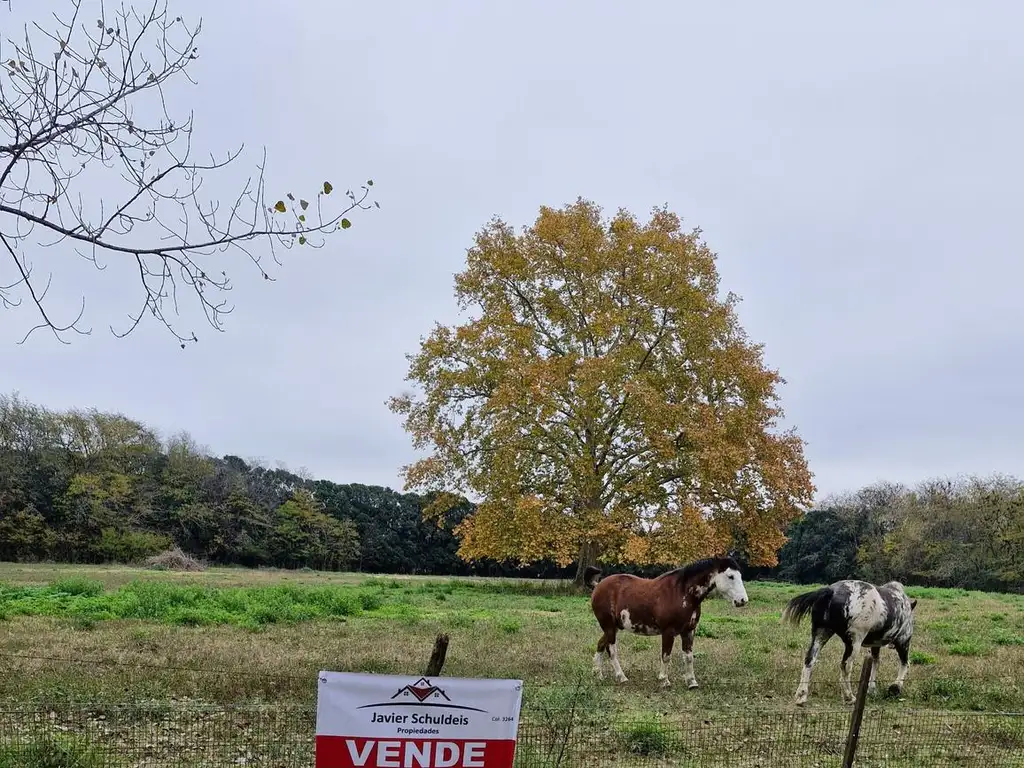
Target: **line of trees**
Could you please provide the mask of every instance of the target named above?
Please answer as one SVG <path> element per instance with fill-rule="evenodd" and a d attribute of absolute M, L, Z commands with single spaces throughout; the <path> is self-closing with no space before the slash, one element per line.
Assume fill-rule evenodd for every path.
<path fill-rule="evenodd" d="M 0 559 L 17 561 L 136 562 L 176 545 L 192 555 L 220 564 L 448 575 L 507 575 L 571 578 L 576 568 L 543 561 L 526 566 L 485 560 L 462 561 L 454 528 L 475 510 L 465 499 L 437 522 L 423 517 L 431 497 L 360 484 L 339 484 L 232 456 L 210 457 L 184 433 L 163 440 L 150 428 L 131 417 L 92 410 L 53 411 L 13 396 L 0 396 Z M 1024 592 L 1024 482 L 999 476 L 956 481 L 932 480 L 913 489 L 887 483 L 829 499 L 789 526 L 777 567 L 755 570 L 752 575 L 805 583 L 856 577 L 877 581 L 901 579 L 904 583 Z M 611 565 L 607 568 L 643 573 L 657 572 L 663 568 Z"/>
<path fill-rule="evenodd" d="M 772 569 L 773 577 L 794 582 L 830 582 L 840 578 L 854 577 L 879 582 L 896 579 L 908 584 L 931 586 L 953 586 L 979 590 L 1024 592 L 1024 483 L 1014 477 L 996 476 L 928 480 L 912 488 L 887 482 L 827 499 L 789 529 L 787 543 L 780 549 L 778 566 Z"/>
<path fill-rule="evenodd" d="M 339 484 L 232 456 L 210 457 L 184 432 L 163 441 L 152 428 L 125 415 L 88 410 L 54 411 L 25 401 L 17 395 L 0 395 L 0 559 L 9 561 L 136 562 L 176 545 L 186 552 L 216 564 L 327 569 L 356 569 L 371 572 L 507 575 L 522 570 L 489 562 L 468 564 L 457 557 L 458 541 L 451 531 L 473 508 L 468 502 L 454 507 L 439 524 L 422 518 L 428 497 L 358 484 Z M 542 576 L 562 576 L 564 572 L 542 564 L 521 572 Z"/>

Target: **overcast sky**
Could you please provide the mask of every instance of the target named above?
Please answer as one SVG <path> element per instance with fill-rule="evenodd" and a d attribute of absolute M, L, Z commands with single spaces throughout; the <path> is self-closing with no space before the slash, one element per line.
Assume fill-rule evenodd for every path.
<path fill-rule="evenodd" d="M 36 319 L 27 309 L 0 312 L 0 389 L 55 408 L 89 405 L 138 417 L 167 434 L 183 428 L 216 453 L 278 460 L 332 480 L 398 486 L 398 468 L 414 457 L 407 437 L 383 401 L 404 388 L 405 358 L 435 321 L 457 320 L 451 284 L 475 232 L 495 213 L 517 226 L 533 222 L 539 205 L 562 206 L 582 194 L 612 212 L 621 205 L 640 215 L 667 203 L 718 252 L 723 288 L 742 295 L 741 320 L 788 382 L 782 392 L 788 422 L 799 427 L 820 495 L 887 479 L 911 483 L 936 475 L 1001 472 L 1024 475 L 1024 307 L 1019 233 L 1024 125 L 1024 6 L 1017 2 L 788 3 L 570 2 L 345 2 L 334 0 L 169 1 L 174 13 L 204 21 L 194 87 L 182 80 L 174 97 L 192 108 L 201 145 L 223 152 L 244 142 L 251 151 L 226 177 L 240 184 L 266 145 L 274 189 L 313 190 L 326 178 L 342 189 L 372 177 L 382 210 L 353 216 L 354 226 L 323 250 L 289 254 L 276 283 L 265 283 L 234 258 L 227 267 L 236 285 L 224 334 L 208 329 L 194 304 L 186 307 L 201 343 L 184 350 L 152 323 L 124 341 L 111 338 L 106 325 L 121 320 L 133 287 L 127 265 L 112 264 L 102 273 L 66 268 L 67 252 L 37 253 L 37 269 L 53 268 L 55 304 L 72 313 L 84 292 L 93 333 L 63 347 L 42 333 L 15 345 Z M 40 19 L 64 0 L 15 1 Z M 3 8 L 0 27 L 9 34 L 11 15 Z"/>

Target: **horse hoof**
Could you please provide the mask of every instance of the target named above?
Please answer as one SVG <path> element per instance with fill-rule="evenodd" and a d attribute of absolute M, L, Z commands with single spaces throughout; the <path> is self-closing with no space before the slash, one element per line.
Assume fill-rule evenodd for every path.
<path fill-rule="evenodd" d="M 660 687 L 665 688 L 669 688 L 671 685 L 671 681 L 667 678 L 662 678 L 660 681 Z"/>
<path fill-rule="evenodd" d="M 868 694 L 871 695 L 875 695 L 877 689 L 875 684 L 871 684 L 868 688 Z"/>
<path fill-rule="evenodd" d="M 903 692 L 900 686 L 895 684 L 891 684 L 888 689 L 888 694 L 894 697 L 898 696 Z"/>
<path fill-rule="evenodd" d="M 803 707 L 805 704 L 807 700 L 806 698 L 797 698 L 799 699 L 795 699 L 795 705 L 799 707 Z"/>
<path fill-rule="evenodd" d="M 623 676 L 616 677 L 616 682 L 620 684 L 624 684 L 628 682 L 628 678 L 627 677 L 623 675 Z"/>
<path fill-rule="evenodd" d="M 688 683 L 687 687 L 692 690 L 693 689 L 699 688 L 699 684 L 694 680 Z"/>

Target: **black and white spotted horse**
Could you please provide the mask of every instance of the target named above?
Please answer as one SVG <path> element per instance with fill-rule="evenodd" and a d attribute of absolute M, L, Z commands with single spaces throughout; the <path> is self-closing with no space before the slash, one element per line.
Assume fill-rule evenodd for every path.
<path fill-rule="evenodd" d="M 909 648 L 913 633 L 913 612 L 918 601 L 908 598 L 900 581 L 891 581 L 880 586 L 857 580 L 840 580 L 826 587 L 799 595 L 791 600 L 782 613 L 782 620 L 796 627 L 806 613 L 811 615 L 811 643 L 805 655 L 805 663 L 795 698 L 796 704 L 801 705 L 807 701 L 812 670 L 822 648 L 833 635 L 838 635 L 846 645 L 841 664 L 840 682 L 845 701 L 852 704 L 854 696 L 850 680 L 851 657 L 859 656 L 862 647 L 870 648 L 872 661 L 869 691 L 873 694 L 881 647 L 893 647 L 899 657 L 900 667 L 896 680 L 889 688 L 890 695 L 900 695 L 909 667 Z"/>

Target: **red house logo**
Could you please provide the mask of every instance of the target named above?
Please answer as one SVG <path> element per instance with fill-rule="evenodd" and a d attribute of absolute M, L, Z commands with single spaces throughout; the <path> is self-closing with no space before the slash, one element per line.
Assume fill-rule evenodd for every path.
<path fill-rule="evenodd" d="M 443 689 L 430 683 L 426 678 L 422 677 L 414 683 L 403 686 L 392 696 L 392 700 L 402 695 L 407 696 L 411 695 L 416 698 L 419 702 L 423 702 L 432 697 L 442 697 L 447 701 L 451 701 Z"/>
<path fill-rule="evenodd" d="M 433 684 L 424 676 L 412 683 L 401 687 L 386 701 L 361 705 L 356 709 L 361 709 L 385 707 L 424 707 L 483 712 L 488 711 L 477 707 L 454 704 L 443 688 Z"/>

